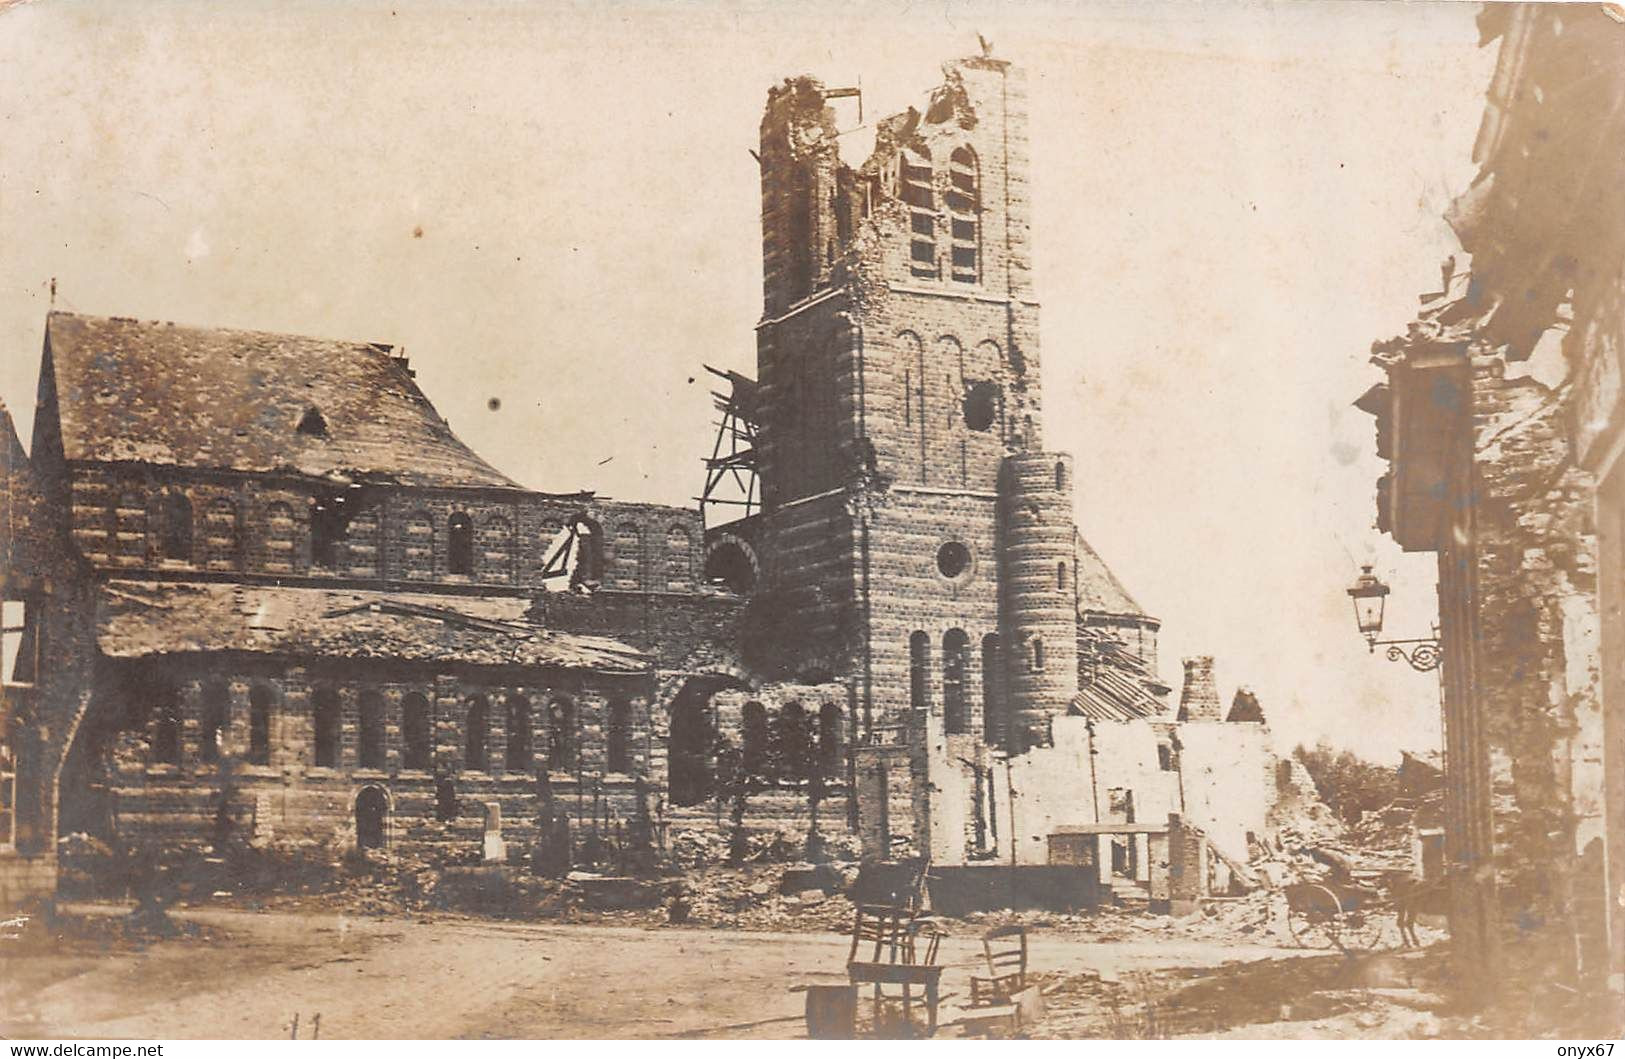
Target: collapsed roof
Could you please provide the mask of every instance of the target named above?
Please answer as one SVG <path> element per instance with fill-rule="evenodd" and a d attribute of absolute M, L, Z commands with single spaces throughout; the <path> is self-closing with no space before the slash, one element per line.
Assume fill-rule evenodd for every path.
<path fill-rule="evenodd" d="M 520 488 L 461 442 L 416 384 L 405 362 L 386 345 L 53 312 L 46 323 L 46 383 L 54 386 L 64 456 L 71 461 L 133 462 L 254 472 L 279 472 L 344 481 L 362 480 L 424 486 Z"/>
<path fill-rule="evenodd" d="M 236 652 L 489 666 L 540 667 L 628 674 L 648 672 L 651 662 L 643 652 L 611 638 L 567 633 L 543 627 L 525 619 L 531 601 L 510 597 L 457 596 L 213 583 L 156 583 L 115 580 L 102 586 L 97 617 L 97 643 L 106 656 L 125 659 L 207 652 Z"/>
<path fill-rule="evenodd" d="M 1166 690 L 1145 661 L 1131 651 L 1106 630 L 1081 628 L 1078 634 L 1081 674 L 1080 691 L 1070 704 L 1070 713 L 1101 721 L 1128 721 L 1161 718 L 1167 712 L 1167 705 L 1158 692 Z"/>

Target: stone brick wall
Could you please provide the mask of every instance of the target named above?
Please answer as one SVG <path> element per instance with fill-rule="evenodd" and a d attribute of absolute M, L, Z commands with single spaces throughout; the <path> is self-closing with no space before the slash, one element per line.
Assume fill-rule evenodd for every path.
<path fill-rule="evenodd" d="M 1605 893 L 1600 855 L 1590 867 L 1579 860 L 1603 828 L 1599 613 L 1592 477 L 1573 463 L 1561 397 L 1530 379 L 1506 379 L 1504 362 L 1487 356 L 1474 361 L 1471 426 L 1475 452 L 1471 549 L 1446 548 L 1440 563 L 1470 562 L 1478 613 L 1471 632 L 1452 623 L 1443 630 L 1447 652 L 1456 636 L 1475 637 L 1476 698 L 1449 696 L 1446 721 L 1471 743 L 1452 742 L 1453 760 L 1476 766 L 1488 782 L 1489 835 L 1495 866 L 1494 887 L 1502 921 L 1520 940 L 1520 960 L 1535 974 L 1567 975 L 1584 961 L 1574 939 L 1606 931 L 1603 903 L 1590 895 Z M 1476 717 L 1462 715 L 1469 703 L 1476 705 Z"/>
<path fill-rule="evenodd" d="M 222 787 L 230 789 L 236 810 L 265 813 L 255 798 L 272 792 L 275 828 L 283 837 L 342 840 L 353 825 L 352 804 L 359 789 L 373 784 L 389 792 L 398 821 L 433 813 L 436 779 L 450 778 L 460 797 L 503 800 L 506 821 L 534 819 L 537 773 L 546 769 L 557 792 L 590 791 L 601 781 L 618 812 L 628 811 L 633 778 L 640 775 L 653 786 L 653 746 L 664 721 L 652 712 L 652 678 L 576 672 L 476 671 L 454 674 L 401 665 L 201 658 L 106 664 L 97 716 L 106 720 L 87 734 L 86 766 L 108 759 L 114 768 L 117 818 L 128 835 L 148 834 L 196 842 L 208 837 Z M 405 729 L 406 700 L 415 694 L 427 702 L 431 746 L 427 768 L 408 768 Z M 362 764 L 363 699 L 372 696 L 380 703 L 385 757 L 381 768 Z M 336 703 L 337 759 L 330 765 L 316 764 L 317 697 Z M 610 703 L 623 703 L 629 772 L 611 772 L 608 750 Z M 477 696 L 487 703 L 486 768 L 469 768 L 469 714 Z M 252 704 L 257 694 L 269 700 L 269 748 L 262 762 L 253 761 Z M 178 753 L 173 761 L 160 760 L 161 726 L 173 722 L 179 725 Z M 522 737 L 519 718 L 529 718 L 531 752 L 509 762 L 509 736 Z M 222 723 L 215 756 L 208 754 L 208 732 L 217 719 Z M 91 776 L 80 775 L 74 789 L 86 792 Z M 563 756 L 552 753 L 560 738 L 570 749 Z"/>
<path fill-rule="evenodd" d="M 327 566 L 317 564 L 313 548 L 312 503 L 341 493 L 305 479 L 147 466 L 82 464 L 71 468 L 73 537 L 81 553 L 99 568 L 128 577 L 160 572 L 173 576 L 269 575 L 526 590 L 542 587 L 542 570 L 559 530 L 582 516 L 600 527 L 604 585 L 618 589 L 688 593 L 702 582 L 699 515 L 691 509 L 512 491 L 365 487 L 342 492 L 354 513 Z M 471 573 L 451 574 L 451 521 L 455 516 L 469 520 Z M 189 544 L 179 554 L 167 554 L 165 527 L 178 497 L 186 501 Z"/>
<path fill-rule="evenodd" d="M 29 897 L 48 896 L 55 886 L 55 842 L 59 815 L 59 774 L 88 708 L 94 651 L 94 600 L 89 568 L 77 558 L 70 543 L 64 484 L 25 456 L 8 412 L 0 405 L 0 578 L 0 595 L 8 602 L 7 625 L 13 624 L 20 608 L 26 632 L 18 636 L 13 670 L 0 675 L 0 723 L 6 725 L 0 733 L 15 766 L 10 815 L 0 833 L 0 912 Z"/>

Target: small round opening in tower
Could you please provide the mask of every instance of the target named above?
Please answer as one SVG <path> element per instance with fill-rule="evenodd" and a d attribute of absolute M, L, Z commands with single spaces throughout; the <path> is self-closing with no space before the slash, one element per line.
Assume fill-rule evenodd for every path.
<path fill-rule="evenodd" d="M 973 431 L 984 432 L 991 429 L 997 418 L 999 393 L 998 388 L 993 382 L 983 381 L 972 385 L 967 392 L 964 401 L 964 416 L 967 427 Z"/>
<path fill-rule="evenodd" d="M 971 562 L 971 553 L 966 545 L 957 541 L 949 541 L 940 546 L 937 555 L 937 564 L 939 571 L 944 577 L 956 578 L 962 575 L 969 569 Z"/>

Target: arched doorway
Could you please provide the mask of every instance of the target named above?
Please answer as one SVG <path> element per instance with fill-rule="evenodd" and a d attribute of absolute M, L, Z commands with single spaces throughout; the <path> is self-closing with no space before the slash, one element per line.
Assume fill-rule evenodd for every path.
<path fill-rule="evenodd" d="M 715 735 L 709 694 L 717 688 L 713 681 L 689 680 L 670 703 L 669 783 L 670 797 L 673 804 L 681 806 L 697 805 L 710 797 L 714 790 L 713 759 Z"/>
<path fill-rule="evenodd" d="M 362 789 L 356 797 L 355 806 L 356 841 L 359 848 L 366 849 L 383 848 L 386 841 L 386 824 L 388 809 L 388 797 L 381 787 L 370 785 Z"/>

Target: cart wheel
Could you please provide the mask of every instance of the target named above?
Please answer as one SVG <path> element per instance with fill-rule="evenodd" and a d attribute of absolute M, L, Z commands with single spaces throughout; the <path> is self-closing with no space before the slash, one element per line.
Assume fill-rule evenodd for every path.
<path fill-rule="evenodd" d="M 1342 922 L 1343 911 L 1335 892 L 1319 885 L 1305 885 L 1289 895 L 1287 925 L 1294 942 L 1303 948 L 1328 949 L 1341 946 Z"/>
<path fill-rule="evenodd" d="M 1362 909 L 1345 913 L 1341 918 L 1338 946 L 1345 951 L 1371 952 L 1380 948 L 1384 937 L 1386 923 L 1392 916 L 1391 910 L 1381 909 Z"/>
<path fill-rule="evenodd" d="M 1314 949 L 1329 949 L 1337 946 L 1336 915 L 1326 915 L 1317 909 L 1302 910 L 1289 910 L 1287 921 L 1289 932 L 1293 940 L 1299 947 Z"/>

